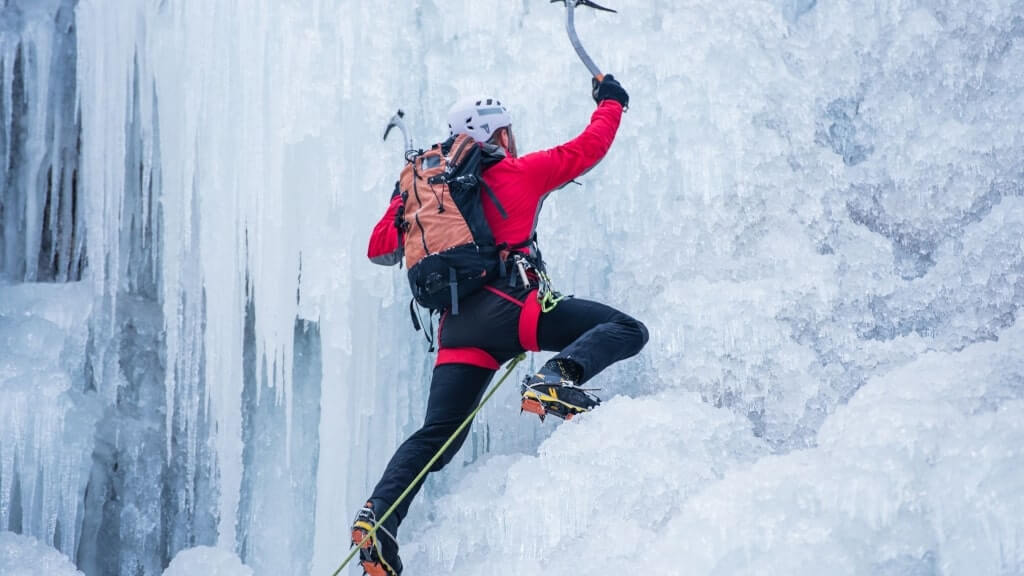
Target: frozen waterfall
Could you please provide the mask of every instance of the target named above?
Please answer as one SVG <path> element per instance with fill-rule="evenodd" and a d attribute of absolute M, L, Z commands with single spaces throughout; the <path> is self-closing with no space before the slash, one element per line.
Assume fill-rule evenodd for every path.
<path fill-rule="evenodd" d="M 540 220 L 539 237 L 558 289 L 618 305 L 647 324 L 652 339 L 643 354 L 600 375 L 605 406 L 560 427 L 521 415 L 513 384 L 483 409 L 461 454 L 443 473 L 432 475 L 399 535 L 407 574 L 731 574 L 1024 575 L 1024 193 L 1024 0 L 605 0 L 619 15 L 578 9 L 577 28 L 592 56 L 628 88 L 632 102 L 611 152 L 597 169 L 548 199 Z M 381 213 L 403 161 L 399 144 L 380 140 L 387 119 L 401 106 L 417 146 L 446 137 L 444 112 L 459 96 L 493 92 L 510 105 L 521 150 L 551 147 L 578 133 L 590 115 L 589 78 L 564 36 L 564 7 L 541 0 L 484 3 L 468 0 L 0 0 L 0 573 L 105 576 L 331 574 L 347 552 L 349 523 L 395 448 L 422 420 L 433 357 L 410 323 L 404 271 L 377 268 L 364 258 L 367 235 Z M 511 380 L 545 360 L 537 354 Z"/>

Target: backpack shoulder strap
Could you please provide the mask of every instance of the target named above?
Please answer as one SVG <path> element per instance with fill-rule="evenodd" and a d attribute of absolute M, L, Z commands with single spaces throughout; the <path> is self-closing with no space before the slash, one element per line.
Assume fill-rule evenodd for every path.
<path fill-rule="evenodd" d="M 480 185 L 487 193 L 495 205 L 499 213 L 504 220 L 508 218 L 507 212 L 504 209 L 493 190 L 491 188 L 482 177 L 478 178 Z"/>
<path fill-rule="evenodd" d="M 503 219 L 507 219 L 508 215 L 494 192 L 482 177 L 482 173 L 499 162 L 505 159 L 506 155 L 505 151 L 499 146 L 485 143 L 480 146 L 481 159 L 479 180 L 482 188 L 490 197 Z"/>
<path fill-rule="evenodd" d="M 494 192 L 483 178 L 482 173 L 505 157 L 504 151 L 497 146 L 490 144 L 479 144 L 468 135 L 459 135 L 446 142 L 450 151 L 454 150 L 451 161 L 471 173 L 457 177 L 455 180 L 465 185 L 479 185 L 489 196 L 503 219 L 507 219 L 508 215 Z"/>

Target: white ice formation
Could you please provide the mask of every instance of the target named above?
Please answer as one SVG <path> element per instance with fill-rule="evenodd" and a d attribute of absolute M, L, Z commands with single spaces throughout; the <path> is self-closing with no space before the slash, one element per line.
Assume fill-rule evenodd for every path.
<path fill-rule="evenodd" d="M 93 396 L 84 392 L 84 371 L 91 295 L 81 283 L 59 284 L 0 284 L 0 347 L 3 351 L 0 376 L 0 528 L 19 532 L 56 545 L 68 555 L 76 550 L 83 520 L 82 498 L 90 473 L 96 425 L 103 409 Z"/>
<path fill-rule="evenodd" d="M 0 531 L 0 574 L 7 576 L 83 576 L 82 572 L 76 570 L 70 559 L 43 543 L 31 537 L 4 531 Z"/>
<path fill-rule="evenodd" d="M 236 555 L 218 548 L 208 547 L 196 547 L 179 552 L 164 572 L 162 576 L 194 576 L 198 574 L 205 576 L 253 576 L 252 570 L 244 566 Z"/>

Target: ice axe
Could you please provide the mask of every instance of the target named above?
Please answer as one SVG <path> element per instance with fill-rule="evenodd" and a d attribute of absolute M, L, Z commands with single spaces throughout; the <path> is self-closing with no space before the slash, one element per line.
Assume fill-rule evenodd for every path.
<path fill-rule="evenodd" d="M 585 6 L 600 11 L 617 13 L 617 11 L 600 5 L 590 0 L 551 0 L 551 3 L 563 3 L 566 7 L 566 29 L 572 46 L 583 63 L 588 69 L 595 80 L 599 83 L 603 81 L 605 76 L 591 58 L 582 45 L 575 28 L 574 12 L 577 6 Z M 561 186 L 563 188 L 570 183 L 581 185 L 578 181 L 572 180 Z M 584 174 L 590 171 L 589 168 Z"/>
<path fill-rule="evenodd" d="M 393 128 L 397 127 L 403 133 L 405 157 L 408 158 L 409 154 L 413 151 L 413 145 L 408 133 L 407 127 L 404 122 L 404 118 L 405 114 L 403 110 L 399 109 L 396 114 L 391 117 L 384 133 L 383 140 L 385 141 Z"/>
<path fill-rule="evenodd" d="M 593 61 L 583 47 L 575 30 L 574 17 L 574 13 L 577 6 L 586 6 L 601 11 L 616 13 L 618 11 L 601 6 L 590 0 L 551 0 L 551 3 L 562 3 L 566 6 L 567 10 L 566 28 L 571 42 L 577 54 L 595 79 L 599 82 L 603 81 L 604 75 Z"/>

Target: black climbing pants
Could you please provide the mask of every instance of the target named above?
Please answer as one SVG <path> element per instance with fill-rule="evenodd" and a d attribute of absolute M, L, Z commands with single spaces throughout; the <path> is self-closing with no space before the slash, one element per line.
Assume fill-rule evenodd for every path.
<path fill-rule="evenodd" d="M 460 314 L 453 316 L 443 316 L 439 330 L 440 345 L 439 362 L 433 373 L 424 424 L 398 448 L 373 492 L 374 508 L 380 512 L 394 502 L 467 416 L 475 409 L 499 365 L 524 351 L 523 339 L 530 340 L 535 326 L 536 340 L 526 345 L 560 353 L 555 358 L 572 358 L 583 370 L 582 383 L 595 376 L 611 364 L 637 354 L 648 341 L 648 331 L 641 322 L 606 305 L 582 299 L 570 298 L 559 303 L 554 310 L 524 324 L 522 316 L 536 294 L 528 289 L 489 288 L 460 301 Z M 435 464 L 431 471 L 439 471 L 455 456 L 468 434 L 468 426 Z M 406 515 L 412 500 L 421 487 L 422 481 L 397 508 L 394 521 L 388 523 L 390 529 L 396 529 Z"/>

